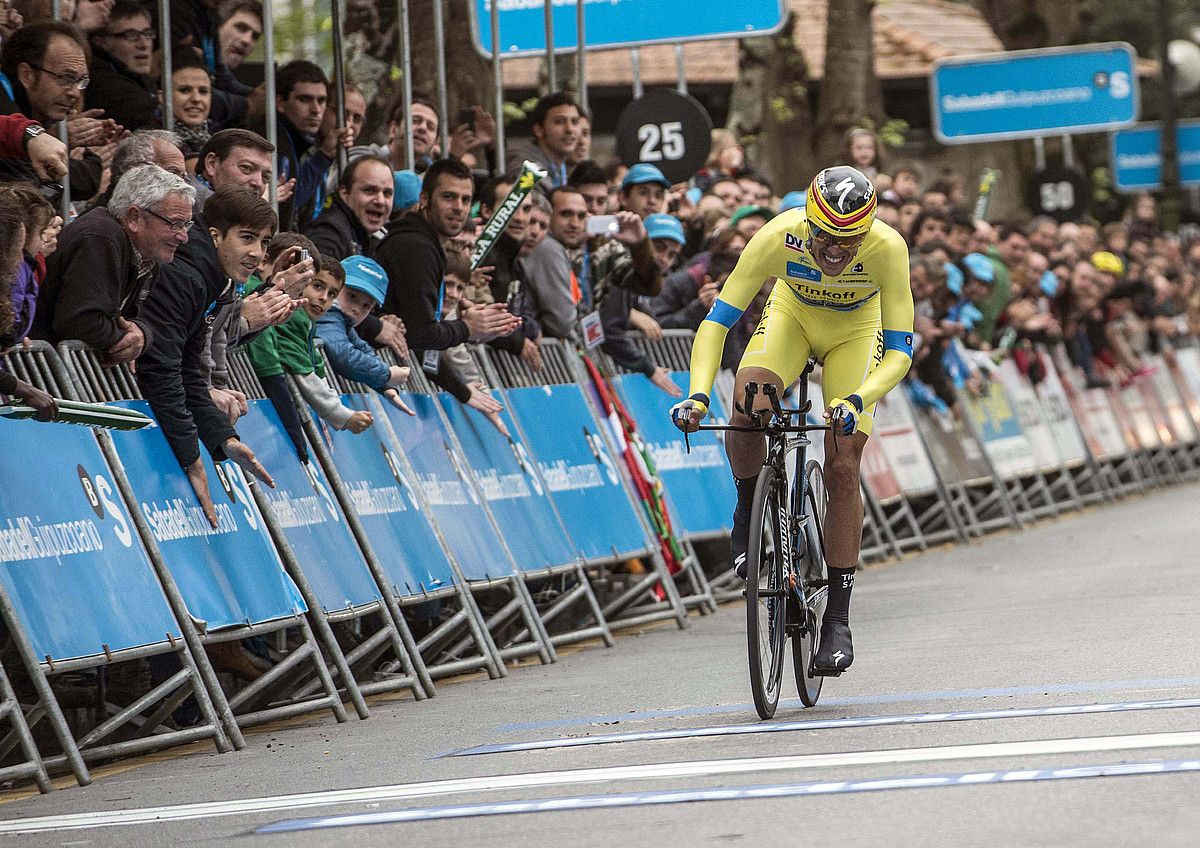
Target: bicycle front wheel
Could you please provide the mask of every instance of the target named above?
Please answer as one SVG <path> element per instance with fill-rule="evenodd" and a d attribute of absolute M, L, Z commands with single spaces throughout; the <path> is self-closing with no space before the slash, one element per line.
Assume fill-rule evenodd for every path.
<path fill-rule="evenodd" d="M 828 498 L 820 463 L 810 459 L 805 468 L 804 510 L 807 520 L 805 526 L 807 535 L 805 553 L 801 566 L 802 572 L 805 623 L 801 631 L 794 636 L 792 646 L 794 670 L 799 697 L 806 707 L 815 706 L 820 695 L 824 677 L 812 673 L 812 662 L 819 645 L 819 633 L 828 595 L 827 574 L 824 555 L 824 528 Z"/>
<path fill-rule="evenodd" d="M 779 699 L 784 667 L 786 600 L 784 589 L 784 571 L 790 545 L 785 538 L 784 511 L 786 507 L 784 488 L 774 468 L 768 466 L 761 471 L 757 481 L 751 514 L 750 534 L 747 559 L 746 609 L 749 669 L 752 694 L 757 712 L 762 719 L 769 719 L 775 714 Z"/>

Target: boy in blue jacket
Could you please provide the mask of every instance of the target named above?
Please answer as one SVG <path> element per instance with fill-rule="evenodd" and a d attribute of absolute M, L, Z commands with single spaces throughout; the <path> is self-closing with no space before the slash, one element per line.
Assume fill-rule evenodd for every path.
<path fill-rule="evenodd" d="M 323 342 L 327 358 L 336 372 L 344 378 L 362 383 L 382 393 L 395 406 L 410 415 L 416 414 L 400 399 L 397 389 L 408 379 L 410 368 L 386 364 L 358 334 L 354 328 L 383 302 L 388 285 L 387 274 L 378 263 L 364 256 L 352 255 L 341 262 L 346 275 L 346 281 L 334 304 L 316 322 L 316 334 Z"/>

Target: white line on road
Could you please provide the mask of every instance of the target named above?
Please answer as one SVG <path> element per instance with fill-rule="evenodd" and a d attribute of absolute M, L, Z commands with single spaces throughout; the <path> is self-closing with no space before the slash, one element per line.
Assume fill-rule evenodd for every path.
<path fill-rule="evenodd" d="M 6 834 L 148 824 L 235 815 L 246 815 L 323 806 L 401 800 L 451 794 L 653 779 L 712 776 L 850 766 L 1075 753 L 1200 746 L 1200 731 L 1074 738 L 836 753 L 712 760 L 537 772 L 455 779 L 179 805 L 26 818 L 0 822 L 0 833 Z"/>
<path fill-rule="evenodd" d="M 608 795 L 582 796 L 421 808 L 373 813 L 351 814 L 282 821 L 259 828 L 259 834 L 288 833 L 343 827 L 529 813 L 644 806 L 709 801 L 722 801 L 856 793 L 891 790 L 1068 780 L 1104 777 L 1192 773 L 1200 770 L 1200 760 L 1181 761 L 1162 761 L 1063 768 L 983 772 L 862 779 L 853 781 L 829 781 L 716 788 L 678 789 Z"/>
<path fill-rule="evenodd" d="M 628 732 L 582 737 L 490 744 L 453 751 L 442 755 L 456 757 L 589 746 L 620 743 L 751 734 L 900 725 L 912 725 L 1017 718 L 1063 716 L 1140 711 L 1193 708 L 1200 707 L 1200 698 L 1181 699 L 987 710 L 849 717 L 843 718 L 727 725 Z"/>

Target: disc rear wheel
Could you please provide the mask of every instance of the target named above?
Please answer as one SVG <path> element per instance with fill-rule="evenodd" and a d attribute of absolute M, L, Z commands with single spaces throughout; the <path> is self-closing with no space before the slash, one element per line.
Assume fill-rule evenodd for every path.
<path fill-rule="evenodd" d="M 783 589 L 785 560 L 791 542 L 783 537 L 783 513 L 787 504 L 774 468 L 765 467 L 758 477 L 751 514 L 750 534 L 747 557 L 746 609 L 749 665 L 751 688 L 756 709 L 761 718 L 768 719 L 774 715 L 779 700 L 784 665 L 786 602 Z"/>

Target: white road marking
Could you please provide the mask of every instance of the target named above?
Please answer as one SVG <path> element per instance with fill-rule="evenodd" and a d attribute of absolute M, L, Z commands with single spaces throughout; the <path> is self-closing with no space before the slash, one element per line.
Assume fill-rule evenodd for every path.
<path fill-rule="evenodd" d="M 0 822 L 0 834 L 7 834 L 149 824 L 234 815 L 248 815 L 324 806 L 399 800 L 455 794 L 653 779 L 700 777 L 835 767 L 990 758 L 1200 746 L 1200 731 L 1072 738 L 837 753 L 726 759 L 550 771 L 445 780 L 200 803 L 26 818 Z"/>
<path fill-rule="evenodd" d="M 490 744 L 450 752 L 441 756 L 467 756 L 577 747 L 619 743 L 750 734 L 882 726 L 911 725 L 1018 718 L 1060 716 L 1192 708 L 1200 707 L 1200 698 L 986 710 L 869 716 L 727 725 L 628 732 L 582 737 Z"/>
<path fill-rule="evenodd" d="M 485 804 L 441 806 L 362 814 L 350 814 L 283 821 L 261 827 L 256 832 L 262 834 L 287 833 L 345 827 L 529 813 L 659 805 L 682 803 L 793 797 L 811 795 L 847 794 L 904 789 L 940 788 L 967 785 L 1053 781 L 1156 774 L 1178 774 L 1200 772 L 1200 760 L 1185 760 L 999 772 L 980 772 L 865 779 L 833 783 L 817 782 L 712 789 L 705 788 L 542 799 Z"/>

